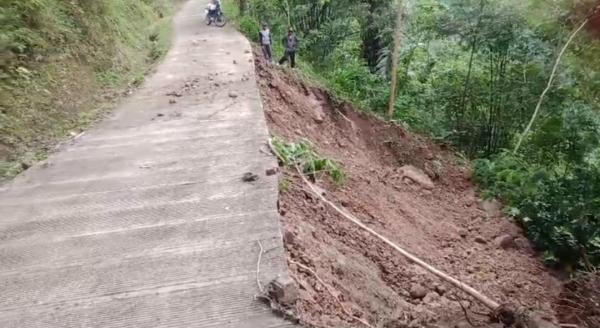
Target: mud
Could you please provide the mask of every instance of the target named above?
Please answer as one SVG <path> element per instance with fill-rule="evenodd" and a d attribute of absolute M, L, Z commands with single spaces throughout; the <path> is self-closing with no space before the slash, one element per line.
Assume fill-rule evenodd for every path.
<path fill-rule="evenodd" d="M 346 184 L 337 186 L 326 178 L 318 181 L 330 200 L 341 205 L 371 227 L 429 263 L 465 282 L 501 303 L 509 302 L 539 310 L 549 317 L 554 316 L 553 307 L 561 291 L 561 283 L 543 265 L 518 226 L 502 215 L 498 208 L 485 208 L 471 179 L 469 165 L 455 157 L 452 152 L 396 125 L 392 125 L 354 109 L 348 103 L 335 101 L 328 93 L 302 80 L 298 75 L 266 64 L 259 59 L 256 68 L 267 119 L 271 134 L 289 141 L 309 140 L 320 153 L 339 162 L 347 176 Z M 281 177 L 279 206 L 284 232 L 284 239 L 290 271 L 300 290 L 300 297 L 292 310 L 304 325 L 324 327 L 362 327 L 361 319 L 374 327 L 469 327 L 468 321 L 484 327 L 490 323 L 485 315 L 488 311 L 460 292 L 411 263 L 382 242 L 365 233 L 314 197 L 293 170 L 284 169 Z M 425 172 L 434 183 L 434 188 L 429 190 L 404 178 L 400 167 L 411 165 Z M 312 269 L 322 282 L 310 272 L 292 262 L 297 262 Z M 508 248 L 497 242 L 508 238 L 513 241 Z M 353 319 L 344 308 L 352 312 Z"/>

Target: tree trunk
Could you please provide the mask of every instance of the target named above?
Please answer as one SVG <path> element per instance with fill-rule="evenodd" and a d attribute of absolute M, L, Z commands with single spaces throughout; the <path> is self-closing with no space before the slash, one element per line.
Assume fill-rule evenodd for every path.
<path fill-rule="evenodd" d="M 397 11 L 396 24 L 394 32 L 394 40 L 392 56 L 391 80 L 390 93 L 388 108 L 387 118 L 391 121 L 393 119 L 394 113 L 397 90 L 397 74 L 401 40 L 402 36 L 402 25 L 403 19 L 402 1 L 398 0 L 397 7 Z"/>
<path fill-rule="evenodd" d="M 245 16 L 247 12 L 246 13 L 247 5 L 247 0 L 238 0 L 238 4 L 239 14 L 241 16 Z"/>

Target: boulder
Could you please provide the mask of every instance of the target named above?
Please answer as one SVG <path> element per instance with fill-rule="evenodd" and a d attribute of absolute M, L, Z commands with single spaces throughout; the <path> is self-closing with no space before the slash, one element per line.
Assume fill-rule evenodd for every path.
<path fill-rule="evenodd" d="M 411 165 L 407 165 L 400 168 L 400 174 L 402 178 L 406 178 L 418 184 L 422 187 L 429 190 L 434 188 L 434 184 L 430 177 L 421 170 Z"/>
<path fill-rule="evenodd" d="M 272 281 L 269 285 L 269 295 L 280 304 L 284 306 L 289 306 L 295 304 L 299 296 L 298 290 L 293 280 L 289 277 L 278 277 Z"/>
<path fill-rule="evenodd" d="M 415 299 L 422 299 L 427 295 L 428 291 L 426 288 L 419 284 L 415 283 L 414 282 L 411 286 L 409 293 L 412 298 Z"/>
<path fill-rule="evenodd" d="M 494 241 L 495 246 L 499 248 L 504 249 L 516 248 L 515 238 L 513 236 L 509 235 L 501 235 L 497 237 L 496 237 Z"/>
<path fill-rule="evenodd" d="M 502 204 L 496 200 L 486 200 L 481 203 L 481 205 L 483 209 L 486 213 L 488 217 L 497 217 L 502 215 Z"/>

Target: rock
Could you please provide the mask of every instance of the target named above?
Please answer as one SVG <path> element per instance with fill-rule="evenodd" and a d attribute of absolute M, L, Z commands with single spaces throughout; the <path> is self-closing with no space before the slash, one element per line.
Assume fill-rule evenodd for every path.
<path fill-rule="evenodd" d="M 440 295 L 437 292 L 433 291 L 428 293 L 427 294 L 424 298 L 424 302 L 429 304 L 434 302 L 440 299 Z"/>
<path fill-rule="evenodd" d="M 170 99 L 169 102 L 169 104 L 175 104 L 177 101 L 173 99 Z"/>
<path fill-rule="evenodd" d="M 313 109 L 313 119 L 317 124 L 323 123 L 325 114 L 321 106 L 315 106 Z"/>
<path fill-rule="evenodd" d="M 278 277 L 272 281 L 269 285 L 269 293 L 270 297 L 277 301 L 280 305 L 289 306 L 295 304 L 299 296 L 298 290 L 294 282 L 291 278 L 286 276 L 287 277 Z"/>
<path fill-rule="evenodd" d="M 466 238 L 468 234 L 468 231 L 466 229 L 462 229 L 462 228 L 458 230 L 458 235 L 462 238 Z"/>
<path fill-rule="evenodd" d="M 237 94 L 233 92 L 229 92 L 229 94 L 228 94 L 230 98 L 237 98 L 238 96 Z"/>
<path fill-rule="evenodd" d="M 409 293 L 412 298 L 415 299 L 423 299 L 427 294 L 427 289 L 421 285 L 416 283 L 413 283 L 411 286 Z"/>
<path fill-rule="evenodd" d="M 434 288 L 436 292 L 440 295 L 444 295 L 447 291 L 447 287 L 441 284 L 439 284 L 434 287 Z"/>
<path fill-rule="evenodd" d="M 322 115 L 321 115 L 318 113 L 316 113 L 313 118 L 315 122 L 319 124 L 323 123 L 324 119 L 323 119 Z"/>
<path fill-rule="evenodd" d="M 271 169 L 267 169 L 265 173 L 266 173 L 267 176 L 271 176 L 277 174 L 279 170 L 279 168 L 269 168 Z"/>
<path fill-rule="evenodd" d="M 406 178 L 418 184 L 426 189 L 434 189 L 434 184 L 430 178 L 421 170 L 411 165 L 407 165 L 402 167 L 401 167 L 399 171 L 402 178 Z"/>
<path fill-rule="evenodd" d="M 433 160 L 435 157 L 432 151 L 428 149 L 425 149 L 424 154 L 424 158 L 427 160 Z"/>
<path fill-rule="evenodd" d="M 485 244 L 487 243 L 486 239 L 481 236 L 476 236 L 474 239 L 474 241 L 481 244 Z"/>
<path fill-rule="evenodd" d="M 502 212 L 502 205 L 496 200 L 486 200 L 481 203 L 482 207 L 486 213 L 488 217 L 496 217 L 501 216 Z"/>
<path fill-rule="evenodd" d="M 242 177 L 242 181 L 247 182 L 252 182 L 257 181 L 259 177 L 255 174 L 250 172 L 246 172 Z"/>
<path fill-rule="evenodd" d="M 294 234 L 291 232 L 292 231 L 286 230 L 283 235 L 283 240 L 285 244 L 294 244 L 295 239 L 296 239 Z"/>
<path fill-rule="evenodd" d="M 546 318 L 540 313 L 534 312 L 527 318 L 526 322 L 527 328 L 558 328 L 559 326 L 553 323 L 550 318 Z"/>
<path fill-rule="evenodd" d="M 399 319 L 392 319 L 394 320 L 387 321 L 384 325 L 383 327 L 386 328 L 408 328 L 408 323 L 407 325 L 406 321 Z"/>
<path fill-rule="evenodd" d="M 513 236 L 509 235 L 502 235 L 495 238 L 494 243 L 498 248 L 505 249 L 516 248 L 515 238 Z"/>
<path fill-rule="evenodd" d="M 462 321 L 457 323 L 454 325 L 454 328 L 472 328 L 471 324 L 466 321 Z"/>
<path fill-rule="evenodd" d="M 173 91 L 171 92 L 170 92 L 166 94 L 167 96 L 182 97 L 182 93 L 177 91 Z"/>
<path fill-rule="evenodd" d="M 163 117 L 165 115 L 161 113 L 159 113 L 155 116 L 159 117 Z"/>
<path fill-rule="evenodd" d="M 525 249 L 529 247 L 530 247 L 530 243 L 526 238 L 522 238 L 520 237 L 514 239 L 515 248 L 520 249 Z"/>
<path fill-rule="evenodd" d="M 501 323 L 488 323 L 486 327 L 487 328 L 504 328 L 504 325 Z"/>
<path fill-rule="evenodd" d="M 233 60 L 233 64 L 236 65 L 237 63 L 237 61 L 235 60 Z"/>

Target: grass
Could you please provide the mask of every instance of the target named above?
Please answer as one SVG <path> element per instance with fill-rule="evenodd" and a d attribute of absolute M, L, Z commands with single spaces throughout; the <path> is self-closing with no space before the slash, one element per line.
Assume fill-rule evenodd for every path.
<path fill-rule="evenodd" d="M 288 143 L 278 138 L 273 138 L 273 145 L 283 165 L 287 167 L 298 167 L 303 170 L 303 173 L 316 180 L 319 175 L 328 174 L 336 184 L 341 185 L 345 182 L 345 175 L 339 164 L 335 161 L 321 156 L 315 151 L 309 141 L 304 140 L 297 143 Z"/>
<path fill-rule="evenodd" d="M 171 27 L 170 20 L 177 2 L 166 0 L 112 0 L 79 2 L 47 0 L 4 0 L 0 5 L 0 179 L 13 176 L 46 156 L 56 143 L 73 132 L 79 132 L 93 122 L 114 103 L 118 95 L 127 88 L 141 84 L 147 71 L 165 54 L 170 44 Z"/>

